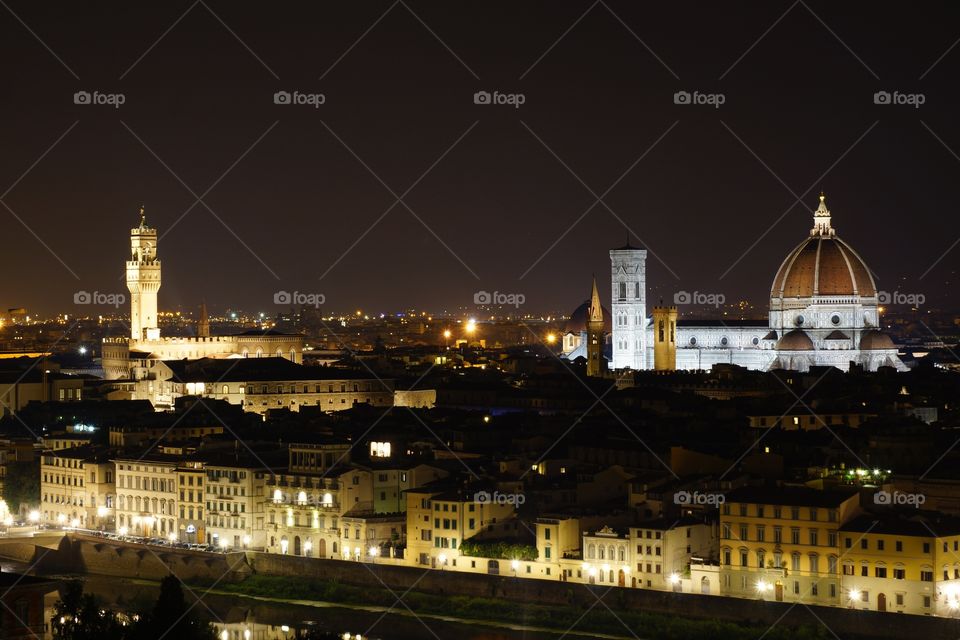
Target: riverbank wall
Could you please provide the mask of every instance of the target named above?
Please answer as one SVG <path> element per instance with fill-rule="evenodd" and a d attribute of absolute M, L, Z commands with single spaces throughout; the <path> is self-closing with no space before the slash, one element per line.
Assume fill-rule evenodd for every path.
<path fill-rule="evenodd" d="M 372 589 L 390 589 L 399 596 L 408 590 L 442 596 L 468 596 L 550 606 L 585 608 L 605 606 L 614 611 L 625 610 L 697 619 L 728 621 L 768 627 L 823 627 L 829 634 L 845 638 L 867 638 L 890 639 L 921 637 L 955 637 L 957 619 L 887 613 L 718 596 L 613 587 L 545 580 L 339 560 L 310 558 L 254 552 L 208 553 L 149 547 L 71 534 L 64 536 L 56 548 L 34 545 L 23 539 L 0 541 L 0 555 L 34 565 L 39 573 L 82 573 L 159 580 L 171 572 L 186 582 L 209 584 L 240 582 L 254 574 L 285 577 L 294 580 L 323 580 Z"/>

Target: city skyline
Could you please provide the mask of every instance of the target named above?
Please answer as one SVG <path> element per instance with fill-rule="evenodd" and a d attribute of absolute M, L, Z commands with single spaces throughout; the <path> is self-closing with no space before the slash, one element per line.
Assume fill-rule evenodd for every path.
<path fill-rule="evenodd" d="M 960 134 L 952 129 L 954 43 L 949 14 L 930 12 L 903 26 L 899 14 L 873 8 L 872 19 L 899 34 L 895 47 L 859 20 L 856 8 L 801 4 L 747 10 L 746 4 L 704 9 L 703 21 L 685 21 L 672 9 L 613 4 L 551 11 L 537 4 L 512 9 L 514 19 L 503 25 L 495 11 L 475 8 L 463 14 L 425 4 L 303 10 L 296 21 L 278 18 L 262 25 L 241 8 L 196 4 L 149 14 L 120 10 L 99 18 L 11 4 L 19 19 L 6 22 L 4 52 L 18 60 L 7 101 L 8 145 L 0 164 L 8 222 L 4 266 L 31 265 L 25 274 L 7 284 L 1 305 L 48 314 L 72 312 L 75 291 L 124 291 L 116 265 L 141 204 L 159 232 L 167 263 L 161 308 L 272 309 L 276 291 L 322 292 L 330 310 L 471 309 L 476 291 L 519 293 L 532 314 L 572 310 L 588 296 L 590 273 L 605 273 L 605 252 L 627 240 L 650 250 L 649 300 L 669 299 L 680 290 L 721 293 L 729 300 L 748 300 L 762 312 L 779 259 L 804 235 L 819 191 L 828 193 L 839 232 L 858 247 L 884 290 L 924 294 L 927 306 L 948 308 L 959 259 L 949 218 Z M 497 27 L 496 45 L 483 35 Z"/>

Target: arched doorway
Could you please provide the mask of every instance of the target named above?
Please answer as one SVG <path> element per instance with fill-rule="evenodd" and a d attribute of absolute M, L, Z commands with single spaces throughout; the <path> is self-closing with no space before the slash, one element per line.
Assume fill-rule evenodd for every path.
<path fill-rule="evenodd" d="M 884 593 L 879 593 L 877 599 L 878 611 L 883 612 L 887 611 L 886 604 L 886 597 Z"/>
<path fill-rule="evenodd" d="M 294 555 L 301 556 L 301 540 L 299 536 L 295 536 L 294 541 Z"/>
<path fill-rule="evenodd" d="M 625 573 L 623 569 L 620 569 L 618 575 L 618 586 L 620 587 L 624 587 L 625 585 Z"/>
<path fill-rule="evenodd" d="M 322 558 L 326 558 L 326 543 L 325 539 L 321 538 L 318 544 L 318 557 Z"/>
<path fill-rule="evenodd" d="M 782 581 L 778 580 L 775 584 L 775 595 L 776 601 L 781 602 L 783 601 L 783 585 Z"/>
<path fill-rule="evenodd" d="M 708 577 L 704 576 L 701 580 L 701 594 L 710 594 L 710 581 Z"/>

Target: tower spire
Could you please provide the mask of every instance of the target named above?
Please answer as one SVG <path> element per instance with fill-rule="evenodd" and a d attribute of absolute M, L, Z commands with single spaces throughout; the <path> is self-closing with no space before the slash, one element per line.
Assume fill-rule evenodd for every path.
<path fill-rule="evenodd" d="M 591 299 L 589 311 L 589 320 L 595 322 L 602 322 L 604 321 L 602 308 L 599 295 L 595 275 L 593 278 Z"/>
<path fill-rule="evenodd" d="M 145 227 L 145 207 L 141 204 L 139 211 L 141 219 L 140 224 L 141 228 Z"/>

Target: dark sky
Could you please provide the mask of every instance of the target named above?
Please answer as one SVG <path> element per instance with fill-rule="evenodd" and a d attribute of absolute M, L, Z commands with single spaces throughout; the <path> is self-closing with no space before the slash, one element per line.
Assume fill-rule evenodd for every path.
<path fill-rule="evenodd" d="M 528 311 L 570 310 L 587 296 L 592 272 L 608 297 L 609 249 L 630 239 L 651 249 L 648 272 L 651 301 L 679 290 L 715 292 L 762 303 L 781 258 L 807 234 L 820 189 L 826 190 L 835 226 L 877 273 L 880 289 L 924 293 L 930 303 L 955 308 L 949 295 L 960 265 L 960 245 L 929 269 L 960 237 L 957 212 L 960 144 L 957 79 L 960 61 L 960 9 L 947 3 L 631 2 L 411 2 L 293 3 L 44 3 L 17 1 L 0 10 L 2 145 L 0 176 L 1 199 L 33 230 L 29 232 L 4 206 L 1 306 L 74 313 L 74 291 L 125 292 L 120 275 L 140 203 L 162 236 L 162 308 L 191 307 L 204 298 L 215 311 L 231 306 L 272 311 L 275 290 L 324 293 L 329 310 L 471 307 L 475 290 L 523 293 Z M 473 93 L 480 90 L 524 94 L 524 105 L 474 105 Z M 323 106 L 273 104 L 277 90 L 325 94 Z M 124 94 L 123 106 L 73 104 L 79 90 Z M 723 106 L 676 105 L 674 92 L 723 93 Z M 923 106 L 873 104 L 879 90 L 924 95 Z M 642 156 L 603 201 L 575 221 Z M 378 221 L 396 199 L 381 181 L 404 200 Z"/>

